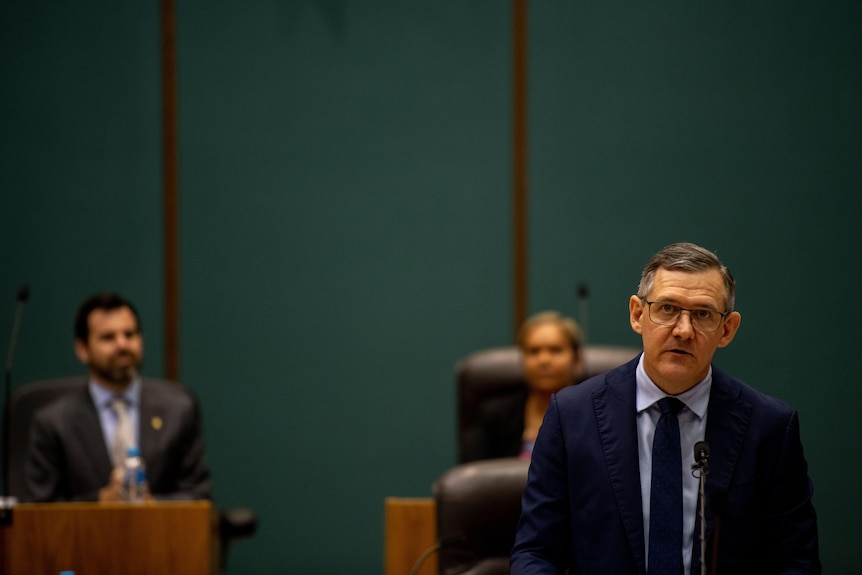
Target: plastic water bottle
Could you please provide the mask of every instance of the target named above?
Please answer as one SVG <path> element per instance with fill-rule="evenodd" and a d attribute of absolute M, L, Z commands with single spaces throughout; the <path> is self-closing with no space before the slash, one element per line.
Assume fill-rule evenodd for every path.
<path fill-rule="evenodd" d="M 127 454 L 123 466 L 122 494 L 123 500 L 130 502 L 143 502 L 145 499 L 147 488 L 146 472 L 144 462 L 137 447 L 128 447 Z"/>

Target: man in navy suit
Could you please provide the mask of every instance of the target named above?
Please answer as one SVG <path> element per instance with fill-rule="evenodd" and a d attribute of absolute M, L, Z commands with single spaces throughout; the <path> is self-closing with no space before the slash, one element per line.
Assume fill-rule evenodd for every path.
<path fill-rule="evenodd" d="M 629 301 L 631 329 L 642 336 L 644 351 L 638 358 L 614 370 L 564 390 L 553 396 L 534 448 L 511 564 L 513 575 L 568 572 L 572 575 L 672 575 L 701 573 L 698 479 L 691 471 L 694 444 L 705 439 L 711 452 L 705 490 L 705 539 L 708 543 L 705 564 L 726 575 L 821 574 L 812 486 L 802 448 L 797 411 L 727 375 L 711 364 L 715 350 L 731 343 L 742 318 L 734 309 L 735 281 L 727 268 L 708 249 L 682 242 L 665 247 L 645 266 L 638 291 Z M 651 501 L 667 495 L 656 480 L 658 495 L 652 490 L 653 441 L 667 395 L 681 401 L 678 422 L 682 483 L 670 494 L 682 501 L 677 520 L 668 521 L 677 533 L 671 567 L 662 567 L 650 555 L 668 538 L 666 526 L 651 524 Z"/>
<path fill-rule="evenodd" d="M 143 340 L 137 312 L 131 303 L 117 294 L 109 292 L 93 296 L 81 304 L 75 320 L 75 353 L 89 369 L 89 378 L 82 378 L 81 387 L 69 392 L 36 413 L 31 429 L 27 470 L 27 501 L 91 500 L 114 501 L 121 499 L 121 473 L 118 467 L 125 442 L 139 448 L 146 465 L 149 488 L 152 496 L 161 499 L 202 499 L 210 497 L 211 481 L 205 455 L 198 404 L 188 390 L 172 382 L 140 377 L 139 372 L 143 357 Z M 117 398 L 126 407 L 122 418 L 112 405 Z M 118 440 L 117 428 L 126 417 L 129 423 Z"/>

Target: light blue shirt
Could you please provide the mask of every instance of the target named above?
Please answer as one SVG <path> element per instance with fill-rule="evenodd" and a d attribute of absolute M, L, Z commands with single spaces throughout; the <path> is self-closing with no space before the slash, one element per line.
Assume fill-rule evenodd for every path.
<path fill-rule="evenodd" d="M 109 454 L 113 454 L 113 443 L 118 420 L 117 416 L 111 406 L 111 402 L 118 395 L 90 379 L 89 384 L 89 391 L 97 409 L 106 446 Z M 134 445 L 139 447 L 139 427 L 141 382 L 138 376 L 133 381 L 124 391 L 121 395 L 126 400 L 127 410 L 132 428 Z"/>
<path fill-rule="evenodd" d="M 682 463 L 683 509 L 683 549 L 684 573 L 690 573 L 699 483 L 698 478 L 692 475 L 691 466 L 694 461 L 694 445 L 705 438 L 706 418 L 712 379 L 711 366 L 706 377 L 692 388 L 674 397 L 682 401 L 685 405 L 678 415 L 680 432 Z M 648 565 L 650 502 L 652 463 L 652 446 L 656 425 L 660 416 L 660 410 L 656 402 L 668 395 L 651 381 L 643 368 L 643 355 L 641 355 L 636 372 L 636 399 L 639 461 L 646 556 Z"/>

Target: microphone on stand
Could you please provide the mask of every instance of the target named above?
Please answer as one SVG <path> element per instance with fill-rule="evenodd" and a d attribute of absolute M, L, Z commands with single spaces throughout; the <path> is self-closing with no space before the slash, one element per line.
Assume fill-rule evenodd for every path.
<path fill-rule="evenodd" d="M 579 284 L 576 289 L 579 302 L 579 308 L 578 319 L 583 337 L 584 342 L 588 341 L 589 312 L 588 307 L 589 288 L 587 283 L 584 282 Z"/>
<path fill-rule="evenodd" d="M 707 575 L 706 565 L 705 518 L 705 493 L 704 495 L 706 477 L 709 471 L 709 465 L 710 449 L 708 443 L 704 441 L 697 441 L 694 446 L 694 462 L 691 467 L 693 475 L 695 470 L 699 470 L 698 480 L 699 478 L 699 503 L 700 535 L 700 555 L 701 575 Z"/>
<path fill-rule="evenodd" d="M 694 447 L 694 456 L 695 462 L 692 466 L 692 469 L 700 468 L 701 469 L 708 473 L 709 469 L 710 447 L 706 441 L 698 441 Z"/>
<path fill-rule="evenodd" d="M 19 287 L 17 295 L 16 311 L 10 338 L 5 367 L 3 396 L 4 400 L 3 429 L 3 444 L 4 448 L 2 469 L 3 473 L 3 489 L 0 493 L 0 525 L 7 525 L 11 523 L 12 509 L 16 502 L 14 497 L 5 497 L 8 491 L 9 465 L 9 431 L 11 388 L 11 377 L 14 355 L 23 315 L 24 307 L 29 297 L 30 289 L 26 283 Z"/>

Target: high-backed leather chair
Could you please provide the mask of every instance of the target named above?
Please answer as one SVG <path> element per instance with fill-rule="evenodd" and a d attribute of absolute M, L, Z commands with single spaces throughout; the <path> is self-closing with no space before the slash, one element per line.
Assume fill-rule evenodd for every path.
<path fill-rule="evenodd" d="M 80 389 L 86 385 L 86 378 L 81 376 L 50 379 L 28 383 L 17 388 L 12 394 L 5 413 L 8 436 L 6 440 L 6 458 L 4 462 L 6 494 L 23 500 L 26 492 L 26 468 L 30 426 L 36 412 L 42 407 L 65 394 Z M 219 510 L 217 527 L 221 550 L 220 562 L 223 569 L 226 565 L 228 545 L 233 541 L 252 536 L 257 531 L 257 516 L 251 509 L 243 507 L 232 507 Z"/>
<path fill-rule="evenodd" d="M 439 551 L 439 571 L 441 575 L 509 575 L 509 554 L 513 544 L 521 507 L 521 498 L 527 478 L 530 461 L 517 458 L 483 459 L 465 462 L 466 443 L 473 427 L 480 424 L 478 414 L 483 403 L 508 395 L 526 393 L 520 349 L 512 346 L 484 350 L 471 354 L 456 364 L 458 445 L 460 464 L 444 473 L 433 486 L 436 505 Z M 640 348 L 628 347 L 587 345 L 582 348 L 582 370 L 579 381 L 612 369 L 632 359 L 640 353 Z"/>
<path fill-rule="evenodd" d="M 503 458 L 470 462 L 453 467 L 441 476 L 433 486 L 436 508 L 439 549 L 438 563 L 440 575 L 507 575 L 509 571 L 509 554 L 514 542 L 515 532 L 521 509 L 521 497 L 526 483 L 529 461 L 518 458 Z"/>
<path fill-rule="evenodd" d="M 456 364 L 457 393 L 457 414 L 458 462 L 477 459 L 472 452 L 468 458 L 468 451 L 474 451 L 467 446 L 468 438 L 474 435 L 473 431 L 480 422 L 478 416 L 482 405 L 494 399 L 515 394 L 524 394 L 526 389 L 520 348 L 514 346 L 509 346 L 478 351 L 464 358 Z M 582 369 L 578 382 L 610 370 L 630 360 L 639 354 L 641 350 L 633 347 L 620 346 L 586 345 L 581 348 Z"/>

